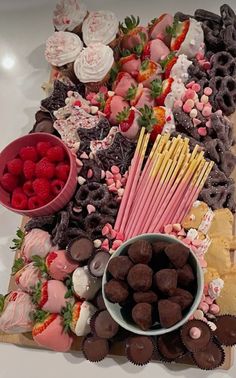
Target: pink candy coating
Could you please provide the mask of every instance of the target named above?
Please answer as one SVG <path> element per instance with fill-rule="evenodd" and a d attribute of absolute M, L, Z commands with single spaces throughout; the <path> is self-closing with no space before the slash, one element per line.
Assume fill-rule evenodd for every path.
<path fill-rule="evenodd" d="M 210 307 L 209 312 L 214 315 L 218 314 L 220 310 L 219 306 L 216 304 L 212 304 Z"/>
<path fill-rule="evenodd" d="M 201 90 L 201 86 L 197 83 L 194 83 L 192 86 L 192 90 L 196 91 L 194 92 L 199 92 Z"/>
<path fill-rule="evenodd" d="M 201 102 L 198 102 L 196 105 L 197 109 L 200 111 L 202 111 L 204 106 L 205 105 Z"/>
<path fill-rule="evenodd" d="M 190 337 L 195 340 L 199 339 L 201 336 L 201 331 L 200 329 L 196 327 L 192 327 L 189 332 Z"/>
<path fill-rule="evenodd" d="M 207 313 L 209 310 L 209 305 L 205 302 L 201 302 L 199 306 L 199 310 L 200 309 L 205 313 Z"/>
<path fill-rule="evenodd" d="M 212 88 L 208 87 L 207 86 L 204 90 L 204 94 L 208 96 L 210 96 L 211 95 L 213 91 L 212 92 Z"/>
<path fill-rule="evenodd" d="M 205 106 L 202 111 L 202 115 L 205 117 L 209 117 L 211 115 L 212 111 L 210 107 L 209 106 Z"/>
<path fill-rule="evenodd" d="M 205 127 L 201 127 L 197 129 L 199 130 L 198 131 L 199 135 L 204 136 L 208 135 L 207 134 L 207 131 Z"/>
<path fill-rule="evenodd" d="M 111 168 L 111 172 L 114 174 L 119 174 L 120 170 L 118 166 L 112 166 Z"/>

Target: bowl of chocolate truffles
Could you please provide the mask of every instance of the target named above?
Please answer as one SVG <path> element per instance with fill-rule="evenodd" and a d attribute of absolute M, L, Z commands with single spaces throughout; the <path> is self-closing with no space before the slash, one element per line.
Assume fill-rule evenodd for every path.
<path fill-rule="evenodd" d="M 173 331 L 183 325 L 188 320 L 198 307 L 203 293 L 204 283 L 202 268 L 193 252 L 180 241 L 170 236 L 159 234 L 143 234 L 126 241 L 111 257 L 104 272 L 102 289 L 105 304 L 110 314 L 119 325 L 131 332 L 143 335 L 159 335 Z"/>

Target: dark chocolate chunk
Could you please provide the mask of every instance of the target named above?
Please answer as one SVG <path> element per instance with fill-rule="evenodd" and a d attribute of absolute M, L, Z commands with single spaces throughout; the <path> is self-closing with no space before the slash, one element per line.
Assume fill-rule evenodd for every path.
<path fill-rule="evenodd" d="M 192 268 L 189 264 L 185 264 L 182 268 L 178 268 L 177 271 L 178 279 L 177 281 L 179 286 L 186 287 L 188 287 L 189 284 L 193 282 L 195 278 Z"/>
<path fill-rule="evenodd" d="M 176 268 L 180 268 L 184 266 L 186 263 L 188 259 L 189 255 L 189 248 L 179 243 L 174 243 L 165 248 L 165 252 L 167 256 L 171 262 Z"/>
<path fill-rule="evenodd" d="M 177 288 L 173 293 L 173 295 L 167 299 L 169 299 L 169 300 L 176 303 L 180 305 L 182 310 L 184 310 L 190 306 L 193 302 L 193 298 L 192 294 L 188 291 L 180 288 Z"/>
<path fill-rule="evenodd" d="M 128 256 L 117 256 L 109 260 L 107 271 L 114 277 L 112 278 L 123 280 L 125 279 L 131 267 L 133 267 L 133 263 L 131 261 Z"/>
<path fill-rule="evenodd" d="M 111 280 L 105 284 L 104 288 L 105 294 L 108 300 L 114 303 L 118 303 L 125 302 L 129 295 L 129 290 L 127 284 L 122 281 L 118 281 L 118 280 L 113 279 Z"/>
<path fill-rule="evenodd" d="M 158 303 L 158 309 L 160 321 L 160 323 L 163 328 L 167 328 L 171 327 L 180 321 L 182 318 L 181 308 L 179 304 L 172 302 L 169 300 L 160 300 Z"/>
<path fill-rule="evenodd" d="M 154 274 L 154 283 L 158 289 L 159 290 L 163 293 L 168 295 L 172 295 L 172 294 L 175 290 L 177 287 L 177 273 L 175 269 L 163 269 Z"/>
<path fill-rule="evenodd" d="M 127 277 L 127 281 L 131 288 L 136 291 L 145 291 L 149 290 L 152 284 L 152 277 L 153 273 L 152 269 L 148 266 L 144 264 L 138 264 L 136 265 L 135 265 L 130 269 Z"/>
<path fill-rule="evenodd" d="M 148 264 L 150 261 L 152 257 L 152 247 L 150 243 L 145 240 L 138 240 L 130 246 L 129 245 L 128 251 L 128 255 L 133 262 L 137 264 L 137 263 Z"/>
<path fill-rule="evenodd" d="M 152 325 L 152 308 L 151 304 L 147 303 L 139 303 L 135 305 L 132 310 L 132 316 L 133 320 L 141 329 L 145 331 L 149 329 Z"/>

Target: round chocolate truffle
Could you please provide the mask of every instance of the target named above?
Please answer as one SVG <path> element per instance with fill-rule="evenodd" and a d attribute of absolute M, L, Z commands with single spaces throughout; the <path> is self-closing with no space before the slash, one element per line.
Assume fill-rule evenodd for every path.
<path fill-rule="evenodd" d="M 136 365 L 144 365 L 148 363 L 152 358 L 154 351 L 154 345 L 151 337 L 145 336 L 130 336 L 126 341 L 126 343 L 125 348 L 127 357 L 129 361 Z"/>
<path fill-rule="evenodd" d="M 168 300 L 160 300 L 158 303 L 158 308 L 160 323 L 163 328 L 168 328 L 174 325 L 179 322 L 182 318 L 181 308 L 179 304 L 172 302 Z"/>
<path fill-rule="evenodd" d="M 117 333 L 119 329 L 119 325 L 115 322 L 107 310 L 103 310 L 101 311 L 97 311 L 92 317 L 90 321 L 90 324 L 92 332 L 96 334 L 97 336 L 102 338 L 109 339 L 115 336 Z"/>
<path fill-rule="evenodd" d="M 131 261 L 128 256 L 116 256 L 118 257 L 111 258 L 108 264 L 108 268 L 107 269 L 109 273 L 114 277 L 112 278 L 123 280 L 125 279 L 130 269 L 133 265 L 133 264 Z"/>
<path fill-rule="evenodd" d="M 110 302 L 116 303 L 120 303 L 125 302 L 129 295 L 129 290 L 127 285 L 125 282 L 112 279 L 104 285 L 104 291 L 107 298 Z"/>
<path fill-rule="evenodd" d="M 128 255 L 133 262 L 137 264 L 140 263 L 144 264 L 148 264 L 151 260 L 152 256 L 152 247 L 150 243 L 145 240 L 138 240 L 129 247 L 128 251 Z"/>
<path fill-rule="evenodd" d="M 216 324 L 217 328 L 214 333 L 220 343 L 226 346 L 232 346 L 236 344 L 236 317 L 231 315 L 221 315 L 223 316 L 218 316 L 216 319 Z"/>
<path fill-rule="evenodd" d="M 131 288 L 136 291 L 145 291 L 149 290 L 152 284 L 152 277 L 153 273 L 152 269 L 148 266 L 144 264 L 138 264 L 136 265 L 135 265 L 130 269 L 127 277 L 127 281 Z"/>
<path fill-rule="evenodd" d="M 165 253 L 165 249 L 169 244 L 169 243 L 157 241 L 158 242 L 153 243 L 152 246 L 153 250 L 152 259 L 152 265 L 155 271 L 162 270 L 160 269 L 168 268 L 169 264 L 169 260 L 166 254 Z"/>
<path fill-rule="evenodd" d="M 133 294 L 133 298 L 136 303 L 156 303 L 158 298 L 156 293 L 152 291 L 148 291 L 146 292 L 136 292 Z"/>
<path fill-rule="evenodd" d="M 79 237 L 71 240 L 66 249 L 70 256 L 72 260 L 76 261 L 77 262 L 83 262 L 89 259 L 94 251 L 94 247 L 93 243 L 90 239 L 83 237 Z"/>
<path fill-rule="evenodd" d="M 156 286 L 159 290 L 165 294 L 172 295 L 176 289 L 177 287 L 177 273 L 175 269 L 163 269 L 159 271 L 154 275 L 154 282 Z"/>
<path fill-rule="evenodd" d="M 205 349 L 193 353 L 192 356 L 194 361 L 199 368 L 205 370 L 211 370 L 215 369 L 219 367 L 224 363 L 225 355 L 223 348 L 219 345 L 214 343 L 215 342 L 210 342 Z"/>
<path fill-rule="evenodd" d="M 98 362 L 102 360 L 108 355 L 109 351 L 109 345 L 108 340 L 101 338 L 100 338 L 96 336 L 88 335 L 89 336 L 85 337 L 82 343 L 82 351 L 86 359 L 92 362 Z"/>
<path fill-rule="evenodd" d="M 100 310 L 105 310 L 106 308 L 106 307 L 102 293 L 102 289 L 101 291 L 100 289 L 96 296 L 94 300 L 94 305 Z"/>
<path fill-rule="evenodd" d="M 171 297 L 169 297 L 169 300 L 173 302 L 178 303 L 181 307 L 182 310 L 184 310 L 191 305 L 193 301 L 193 297 L 191 293 L 188 291 L 180 288 L 176 288 Z"/>
<path fill-rule="evenodd" d="M 105 269 L 110 258 L 110 254 L 106 251 L 98 251 L 92 255 L 88 262 L 88 268 L 92 276 L 93 275 L 95 277 L 102 277 Z"/>
<path fill-rule="evenodd" d="M 211 340 L 212 338 L 212 332 L 209 326 L 204 322 L 203 321 L 194 319 L 187 322 L 181 329 L 181 335 L 182 341 L 186 348 L 191 352 L 196 352 L 205 349 Z"/>
<path fill-rule="evenodd" d="M 178 268 L 177 270 L 178 280 L 178 285 L 183 287 L 187 287 L 193 282 L 195 278 L 192 268 L 189 264 L 185 264 L 182 268 Z"/>
<path fill-rule="evenodd" d="M 153 324 L 152 317 L 152 308 L 151 304 L 147 303 L 139 303 L 135 305 L 132 310 L 132 318 L 135 323 L 143 330 L 145 331 L 149 329 L 152 325 Z"/>
<path fill-rule="evenodd" d="M 173 332 L 172 332 L 159 336 L 157 340 L 157 348 L 162 360 L 165 361 L 169 362 L 173 361 L 182 356 L 187 352 L 181 340 L 180 333 L 177 331 Z"/>
<path fill-rule="evenodd" d="M 189 255 L 189 248 L 179 243 L 175 243 L 171 244 L 165 248 L 165 252 L 167 256 L 175 268 L 180 268 L 184 266 L 187 262 Z"/>

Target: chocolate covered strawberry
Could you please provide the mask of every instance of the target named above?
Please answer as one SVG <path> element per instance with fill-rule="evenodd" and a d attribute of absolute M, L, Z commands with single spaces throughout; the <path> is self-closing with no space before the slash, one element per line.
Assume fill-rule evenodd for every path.
<path fill-rule="evenodd" d="M 47 274 L 45 270 L 44 272 L 34 265 L 34 262 L 27 264 L 16 272 L 17 266 L 18 264 L 20 267 L 20 262 L 18 258 L 15 263 L 12 269 L 13 272 L 15 272 L 15 276 L 14 277 L 16 285 L 22 290 L 28 293 L 32 293 L 32 288 L 40 282 L 45 282 L 47 277 Z"/>
<path fill-rule="evenodd" d="M 51 239 L 51 235 L 47 232 L 43 230 L 35 228 L 25 235 L 22 245 L 21 255 L 27 262 L 31 262 L 32 260 L 32 256 L 36 255 L 41 257 L 45 257 L 48 253 L 50 250 L 52 246 Z"/>
<path fill-rule="evenodd" d="M 62 281 L 80 265 L 70 259 L 69 259 L 68 255 L 65 250 L 54 250 L 56 251 L 51 251 L 47 256 L 45 260 L 45 263 L 48 273 L 53 279 Z"/>
<path fill-rule="evenodd" d="M 129 54 L 128 56 L 123 56 L 125 57 L 120 58 L 119 63 L 120 70 L 131 74 L 132 78 L 133 76 L 135 79 L 138 74 L 141 64 L 141 60 L 137 55 L 133 54 Z"/>
<path fill-rule="evenodd" d="M 78 336 L 85 336 L 90 333 L 90 320 L 91 318 L 97 310 L 96 307 L 89 302 L 87 301 L 78 301 L 73 305 L 69 302 L 66 307 L 62 310 L 62 314 L 64 322 L 64 327 L 65 331 L 69 331 L 70 330 Z"/>
<path fill-rule="evenodd" d="M 168 79 L 171 75 L 172 68 L 173 68 L 176 63 L 178 59 L 178 58 L 174 53 L 170 53 L 165 59 L 160 62 L 160 63 L 162 67 L 164 72 L 163 73 L 163 79 Z"/>
<path fill-rule="evenodd" d="M 35 342 L 39 345 L 45 348 L 56 351 L 61 352 L 66 352 L 70 350 L 73 340 L 72 336 L 70 336 L 66 331 L 65 333 L 63 319 L 59 314 L 46 312 L 41 310 L 37 310 L 33 315 L 34 325 L 32 332 L 32 335 Z"/>
<path fill-rule="evenodd" d="M 138 119 L 140 115 L 140 114 L 136 109 L 132 107 L 133 108 L 126 108 L 121 112 L 117 115 L 117 121 L 119 125 L 119 130 L 121 134 L 129 139 L 135 139 L 137 136 L 140 128 L 138 123 Z"/>
<path fill-rule="evenodd" d="M 134 104 L 137 109 L 144 107 L 146 105 L 151 107 L 154 106 L 155 102 L 152 96 L 151 90 L 148 88 L 143 88 L 141 92 L 140 91 L 139 96 L 136 97 L 135 102 Z"/>
<path fill-rule="evenodd" d="M 170 49 L 173 51 L 177 51 L 180 49 L 181 45 L 185 39 L 187 34 L 189 30 L 190 22 L 189 20 L 186 20 L 182 22 L 180 22 L 176 19 L 175 19 L 172 25 L 168 28 L 167 29 L 168 33 L 170 34 L 172 38 L 171 40 Z"/>
<path fill-rule="evenodd" d="M 171 38 L 169 34 L 167 32 L 167 28 L 172 26 L 173 22 L 173 16 L 169 14 L 165 13 L 160 16 L 160 17 L 153 19 L 149 25 L 149 38 L 152 39 L 159 39 L 166 43 L 169 47 L 170 38 Z"/>
<path fill-rule="evenodd" d="M 159 62 L 164 59 L 168 55 L 170 51 L 168 47 L 166 46 L 164 42 L 159 39 L 153 39 L 155 40 L 150 40 L 145 46 L 142 55 L 142 60 L 150 59 L 151 60 L 155 62 Z"/>
<path fill-rule="evenodd" d="M 154 143 L 158 134 L 160 134 L 164 131 L 165 125 L 169 122 L 173 121 L 173 117 L 169 117 L 169 112 L 165 107 L 159 106 L 151 108 L 147 106 L 143 106 L 145 107 L 140 109 L 141 115 L 138 122 L 141 127 L 145 127 L 151 134 L 150 136 L 150 140 Z"/>
<path fill-rule="evenodd" d="M 120 45 L 122 50 L 126 50 L 133 51 L 139 53 L 143 52 L 142 51 L 143 46 L 144 46 L 148 39 L 148 33 L 146 28 L 138 25 L 140 21 L 139 17 L 135 18 L 132 14 L 130 17 L 126 17 L 124 21 L 124 25 L 122 22 L 120 25 L 120 30 L 123 34 Z"/>
<path fill-rule="evenodd" d="M 143 84 L 144 87 L 146 87 L 150 88 L 150 85 L 152 81 L 156 79 L 160 79 L 162 75 L 162 67 L 157 63 L 151 60 L 147 59 L 143 61 L 140 67 L 140 69 L 137 76 L 137 80 L 138 82 Z"/>
<path fill-rule="evenodd" d="M 165 102 L 165 100 L 168 94 L 171 92 L 172 84 L 174 81 L 174 79 L 170 77 L 171 78 L 169 78 L 165 80 L 161 83 L 157 81 L 152 82 L 151 89 L 152 93 L 152 97 L 156 99 L 155 100 L 156 105 L 161 106 L 163 106 Z"/>
<path fill-rule="evenodd" d="M 41 309 L 48 312 L 53 313 L 60 313 L 63 307 L 65 307 L 68 300 L 66 297 L 67 291 L 67 287 L 61 281 L 55 280 L 50 280 L 45 282 L 39 282 L 33 289 L 32 301 L 36 305 Z"/>
<path fill-rule="evenodd" d="M 126 72 L 119 72 L 115 81 L 113 84 L 113 90 L 117 96 L 118 95 L 124 97 L 126 96 L 128 91 L 132 86 L 136 86 L 137 84 L 136 80 L 128 73 Z"/>
<path fill-rule="evenodd" d="M 117 114 L 124 110 L 124 108 L 125 108 L 129 106 L 128 102 L 123 99 L 123 97 L 116 95 L 113 96 L 108 98 L 108 99 L 106 102 L 104 110 L 104 113 L 112 125 L 116 125 L 117 123 L 116 118 Z"/>

